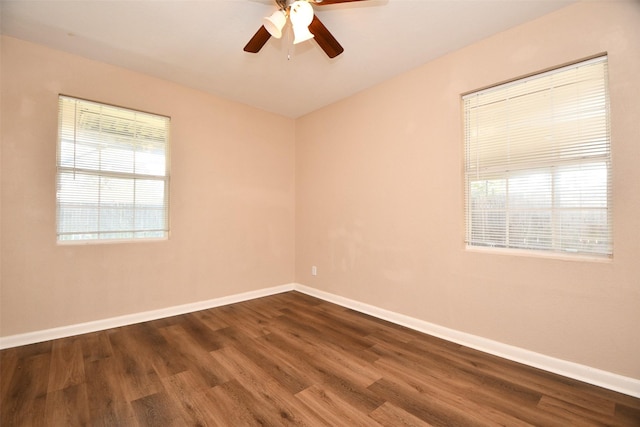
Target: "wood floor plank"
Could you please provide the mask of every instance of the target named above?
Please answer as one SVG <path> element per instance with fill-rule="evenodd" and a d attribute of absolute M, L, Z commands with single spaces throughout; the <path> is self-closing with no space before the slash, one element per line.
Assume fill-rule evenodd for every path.
<path fill-rule="evenodd" d="M 218 331 L 218 330 L 230 327 L 227 321 L 221 317 L 216 309 L 206 309 L 208 310 L 203 310 L 192 313 L 191 314 L 210 329 L 213 331 Z"/>
<path fill-rule="evenodd" d="M 121 386 L 128 401 L 134 400 L 163 391 L 159 376 L 153 366 L 153 360 L 149 356 L 149 350 L 146 350 L 136 338 L 136 334 L 133 329 L 122 329 L 116 333 L 112 334 L 110 338 L 114 351 L 114 359 L 118 364 L 117 368 L 122 381 Z"/>
<path fill-rule="evenodd" d="M 108 331 L 100 331 L 82 335 L 77 338 L 81 341 L 82 352 L 85 362 L 89 362 L 104 359 L 113 356 L 113 349 L 112 349 Z"/>
<path fill-rule="evenodd" d="M 124 340 L 134 346 L 137 355 L 136 359 L 140 361 L 148 370 L 150 375 L 153 375 L 153 370 L 160 377 L 172 375 L 186 370 L 187 366 L 181 352 L 175 350 L 175 343 L 167 341 L 161 332 L 159 325 L 167 325 L 181 324 L 188 319 L 186 316 L 179 316 L 179 320 L 169 323 L 147 322 L 139 324 L 134 328 L 129 328 L 116 334 L 112 334 L 112 341 L 124 332 Z M 119 348 L 118 356 L 122 356 L 122 348 Z"/>
<path fill-rule="evenodd" d="M 231 305 L 218 308 L 218 310 L 222 317 L 235 328 L 241 331 L 246 337 L 254 338 L 262 336 L 271 332 L 266 328 L 265 319 L 245 309 L 239 304 L 237 305 Z"/>
<path fill-rule="evenodd" d="M 186 333 L 190 335 L 192 339 L 198 342 L 200 347 L 201 347 L 207 351 L 213 351 L 222 347 L 224 343 L 219 340 L 219 334 L 214 330 L 210 328 L 196 316 L 192 314 L 187 314 L 181 317 L 183 321 L 179 325 Z"/>
<path fill-rule="evenodd" d="M 270 297 L 262 297 L 240 303 L 238 305 L 245 309 L 250 311 L 256 315 L 265 319 L 269 319 L 280 316 L 283 314 L 282 310 L 290 305 L 289 300 L 278 301 L 277 299 Z"/>
<path fill-rule="evenodd" d="M 613 413 L 616 404 L 601 394 L 599 388 L 514 362 L 505 360 L 492 355 L 488 355 L 472 349 L 463 348 L 460 352 L 466 352 L 470 362 L 475 370 L 484 374 L 530 388 L 544 395 L 584 408 L 595 410 L 605 415 L 609 415 Z"/>
<path fill-rule="evenodd" d="M 625 426 L 640 426 L 640 409 L 631 406 L 627 406 L 626 403 L 617 403 L 616 406 L 616 414 L 615 419 L 618 425 Z"/>
<path fill-rule="evenodd" d="M 209 404 L 203 404 L 204 396 L 205 392 L 211 388 L 198 376 L 190 371 L 185 371 L 169 377 L 162 378 L 161 380 L 169 397 L 179 408 L 186 425 L 203 426 L 208 424 L 208 420 L 211 415 L 207 410 Z"/>
<path fill-rule="evenodd" d="M 217 386 L 201 392 L 190 393 L 188 399 L 193 408 L 190 408 L 185 411 L 184 417 L 188 426 L 225 427 L 232 425 L 251 425 L 249 424 L 234 424 L 235 414 L 231 418 L 228 411 L 221 410 L 221 401 L 216 395 L 215 391 L 222 386 Z"/>
<path fill-rule="evenodd" d="M 45 411 L 45 420 L 55 420 L 60 426 L 86 426 L 90 424 L 90 417 L 86 384 L 82 384 L 70 386 L 47 393 Z"/>
<path fill-rule="evenodd" d="M 309 415 L 300 410 L 301 405 L 297 405 L 292 395 L 274 379 L 267 374 L 262 368 L 245 356 L 238 350 L 232 347 L 227 347 L 211 353 L 216 360 L 234 375 L 237 379 L 253 397 L 262 407 L 271 408 L 268 412 L 273 415 L 270 425 L 309 425 L 303 420 Z"/>
<path fill-rule="evenodd" d="M 271 377 L 287 390 L 292 395 L 310 386 L 311 381 L 296 361 L 290 361 L 279 352 L 279 349 L 268 345 L 268 341 L 261 339 L 256 339 L 251 342 L 247 342 L 239 343 L 234 345 L 243 355 L 262 368 Z"/>
<path fill-rule="evenodd" d="M 321 359 L 321 363 L 334 372 L 346 379 L 364 388 L 381 378 L 381 376 L 374 366 L 369 363 L 354 356 L 353 352 L 346 351 L 338 344 L 333 340 L 322 339 L 316 332 L 319 328 L 314 324 L 316 327 L 313 333 L 306 329 L 301 331 L 297 336 L 298 346 L 305 354 L 308 359 Z M 287 319 L 286 321 L 292 325 L 291 321 Z"/>
<path fill-rule="evenodd" d="M 245 426 L 250 427 L 257 426 L 261 427 L 274 425 L 274 417 L 277 417 L 270 408 L 266 408 L 247 390 L 237 380 L 233 380 L 215 387 L 208 392 L 209 402 L 213 413 L 212 424 L 220 426 Z"/>
<path fill-rule="evenodd" d="M 462 383 L 446 382 L 428 375 L 417 375 L 412 369 L 397 363 L 391 363 L 385 360 L 378 360 L 375 365 L 384 372 L 384 381 L 392 382 L 397 388 L 402 388 L 409 391 L 412 397 L 414 392 L 429 397 L 434 408 L 446 408 L 447 412 L 454 412 L 454 408 L 465 408 L 464 414 L 473 414 L 473 418 L 467 420 L 461 415 L 458 422 L 468 422 L 471 426 L 476 423 L 489 425 L 494 422 L 499 425 L 520 426 L 529 426 L 530 424 L 516 417 L 498 410 L 494 406 L 478 405 L 467 397 L 467 385 Z M 399 402 L 394 402 L 397 406 Z"/>
<path fill-rule="evenodd" d="M 433 427 L 432 425 L 405 411 L 389 402 L 385 402 L 385 403 L 372 412 L 371 412 L 370 417 L 383 426 L 396 427 Z"/>
<path fill-rule="evenodd" d="M 124 378 L 119 369 L 121 366 L 115 358 L 105 358 L 85 363 L 85 367 L 87 394 L 89 398 L 88 403 L 91 425 L 102 426 L 116 426 L 135 425 L 134 420 L 134 415 L 129 401 L 125 395 Z"/>
<path fill-rule="evenodd" d="M 577 405 L 548 396 L 543 396 L 538 405 L 539 408 L 550 414 L 561 416 L 575 424 L 579 423 L 584 425 L 591 424 L 595 426 L 605 426 L 610 419 L 614 416 L 615 405 L 611 405 L 611 413 L 607 415 L 602 414 L 598 408 L 592 409 Z"/>
<path fill-rule="evenodd" d="M 207 349 L 210 346 L 200 347 L 200 343 L 196 340 L 183 329 L 181 323 L 164 329 L 160 331 L 175 346 L 174 353 L 177 353 L 182 360 L 182 364 L 185 368 L 185 371 L 190 371 L 209 387 L 213 387 L 221 384 L 233 378 L 233 376 L 222 366 L 213 359 Z"/>
<path fill-rule="evenodd" d="M 142 397 L 131 402 L 132 407 L 134 411 L 139 426 L 144 427 L 166 426 L 168 427 L 173 426 L 180 427 L 184 426 L 186 421 L 182 417 L 182 413 L 166 393 L 161 392 Z"/>
<path fill-rule="evenodd" d="M 583 388 L 583 384 L 554 375 L 534 368 L 486 354 L 462 346 L 457 350 L 442 347 L 436 348 L 419 341 L 412 341 L 404 346 L 403 351 L 413 354 L 416 359 L 421 360 L 425 351 L 429 354 L 428 363 L 434 363 L 440 366 L 450 366 L 457 376 L 463 376 L 481 378 L 490 383 L 502 385 L 506 391 L 524 393 L 528 390 L 533 393 L 552 396 L 564 401 L 569 401 L 575 405 L 593 409 L 598 408 L 603 414 L 611 414 L 615 403 L 597 394 L 586 393 L 574 394 L 576 385 Z"/>
<path fill-rule="evenodd" d="M 463 426 L 631 426 L 640 427 L 640 399 L 607 390 L 484 353 L 360 313 L 296 292 L 285 293 L 154 321 L 0 351 L 0 426 L 10 426 L 225 426 Z"/>
<path fill-rule="evenodd" d="M 359 385 L 329 368 L 321 358 L 316 357 L 313 353 L 308 350 L 308 344 L 294 333 L 276 331 L 263 339 L 268 339 L 272 344 L 284 348 L 306 366 L 305 372 L 312 377 L 314 382 L 327 386 L 335 393 L 345 400 L 349 401 L 351 405 L 360 410 L 368 413 L 381 405 L 384 401 L 366 388 Z"/>
<path fill-rule="evenodd" d="M 296 394 L 296 398 L 303 402 L 313 411 L 319 415 L 321 419 L 328 423 L 326 425 L 335 426 L 342 425 L 354 427 L 375 427 L 381 425 L 364 413 L 353 409 L 351 405 L 329 390 L 320 386 L 314 385 Z"/>
<path fill-rule="evenodd" d="M 357 336 L 341 331 L 337 328 L 331 328 L 324 322 L 314 322 L 307 319 L 302 320 L 302 316 L 297 316 L 289 314 L 278 318 L 274 321 L 277 327 L 275 330 L 276 333 L 286 332 L 290 336 L 309 341 L 315 341 L 325 343 L 330 343 L 353 355 L 360 354 L 372 346 L 372 342 L 366 338 Z"/>
<path fill-rule="evenodd" d="M 325 304 L 325 301 L 299 292 L 287 292 L 285 293 L 277 294 L 266 297 L 263 299 L 275 305 L 281 310 L 286 307 L 297 306 L 303 311 L 311 310 L 315 310 Z"/>
<path fill-rule="evenodd" d="M 433 399 L 433 395 L 422 393 L 401 382 L 395 382 L 389 379 L 383 378 L 369 387 L 371 391 L 388 401 L 428 423 L 440 426 L 464 427 L 469 426 L 492 426 L 509 425 L 500 423 L 475 414 L 471 410 L 467 410 L 439 399 Z"/>
<path fill-rule="evenodd" d="M 0 352 L 0 410 L 2 409 L 2 405 L 8 398 L 8 391 L 14 375 L 17 371 L 18 361 L 18 348 L 10 348 Z"/>
<path fill-rule="evenodd" d="M 320 371 L 314 368 L 314 364 L 309 360 L 304 352 L 291 342 L 288 338 L 277 333 L 271 333 L 254 341 L 258 343 L 268 350 L 272 356 L 280 360 L 288 366 L 292 366 L 301 381 L 304 385 L 300 390 L 292 391 L 292 395 L 312 384 L 321 383 L 325 377 Z"/>
<path fill-rule="evenodd" d="M 44 353 L 20 358 L 17 364 L 6 393 L 1 402 L 0 426 L 33 426 L 44 425 L 45 415 L 45 409 L 51 354 Z"/>
<path fill-rule="evenodd" d="M 374 363 L 382 369 L 386 367 L 402 371 L 407 375 L 433 384 L 440 390 L 468 398 L 470 408 L 473 404 L 495 409 L 518 420 L 534 424 L 542 422 L 544 425 L 561 427 L 566 425 L 568 421 L 564 419 L 551 417 L 541 412 L 537 406 L 542 395 L 524 387 L 482 375 L 477 375 L 459 370 L 445 361 L 434 360 L 430 357 L 419 356 L 401 349 L 391 350 L 381 343 L 374 349 L 381 357 Z M 509 396 L 509 399 L 497 399 L 496 396 Z"/>
<path fill-rule="evenodd" d="M 68 339 L 60 339 L 53 342 L 51 353 L 51 363 L 47 390 L 50 392 L 64 389 L 71 386 L 76 386 L 84 383 L 85 379 L 84 366 L 84 359 L 81 340 L 76 337 L 72 337 Z"/>
<path fill-rule="evenodd" d="M 49 341 L 41 342 L 18 347 L 13 349 L 3 350 L 3 352 L 6 351 L 16 350 L 17 354 L 20 359 L 26 359 L 30 357 L 39 355 L 48 354 L 50 355 L 52 346 L 55 340 L 51 340 Z"/>
<path fill-rule="evenodd" d="M 335 312 L 328 314 L 323 312 L 299 311 L 294 312 L 288 308 L 282 311 L 288 316 L 282 318 L 289 324 L 296 324 L 302 326 L 302 330 L 306 330 L 315 334 L 338 345 L 348 346 L 350 350 L 357 346 L 364 348 L 371 346 L 370 341 L 365 337 L 375 330 L 371 327 L 362 327 L 347 323 L 343 318 L 344 312 Z M 304 326 L 313 326 L 313 328 L 304 329 Z"/>

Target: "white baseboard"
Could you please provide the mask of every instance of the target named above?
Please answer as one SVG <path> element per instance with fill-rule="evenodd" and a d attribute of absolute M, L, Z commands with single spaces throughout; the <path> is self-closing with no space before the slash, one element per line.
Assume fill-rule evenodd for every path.
<path fill-rule="evenodd" d="M 556 358 L 467 333 L 448 328 L 350 299 L 295 283 L 295 290 L 317 298 L 415 330 L 487 353 L 587 383 L 636 397 L 640 398 L 640 380 Z"/>
<path fill-rule="evenodd" d="M 348 308 L 421 332 L 507 359 L 608 389 L 640 398 L 640 380 L 552 357 L 438 325 L 316 289 L 301 284 L 294 283 L 192 303 L 78 324 L 4 337 L 0 337 L 0 349 L 8 348 L 109 329 L 183 314 L 240 302 L 294 290 Z"/>
<path fill-rule="evenodd" d="M 149 311 L 72 325 L 4 337 L 0 337 L 0 349 L 8 348 L 93 332 L 159 319 L 193 312 L 240 302 L 294 290 L 294 284 L 289 284 L 268 288 L 187 304 Z"/>

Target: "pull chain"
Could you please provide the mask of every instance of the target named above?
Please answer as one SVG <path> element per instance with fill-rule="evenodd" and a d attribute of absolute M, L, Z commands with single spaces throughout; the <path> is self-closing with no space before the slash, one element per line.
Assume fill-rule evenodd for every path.
<path fill-rule="evenodd" d="M 295 49 L 293 44 L 292 37 L 292 30 L 290 24 L 287 24 L 286 28 L 285 29 L 286 34 L 287 54 L 287 59 L 289 62 L 292 58 Z"/>

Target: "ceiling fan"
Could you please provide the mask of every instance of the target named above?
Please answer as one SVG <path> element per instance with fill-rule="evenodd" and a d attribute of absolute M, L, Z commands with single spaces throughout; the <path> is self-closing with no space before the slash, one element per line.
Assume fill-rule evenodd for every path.
<path fill-rule="evenodd" d="M 291 22 L 294 33 L 294 44 L 314 38 L 318 44 L 329 57 L 334 58 L 345 50 L 314 13 L 311 3 L 321 6 L 363 0 L 275 0 L 279 9 L 270 16 L 264 18 L 263 24 L 245 46 L 244 51 L 256 54 L 264 46 L 271 36 L 278 38 L 282 37 L 282 30 L 288 17 Z"/>

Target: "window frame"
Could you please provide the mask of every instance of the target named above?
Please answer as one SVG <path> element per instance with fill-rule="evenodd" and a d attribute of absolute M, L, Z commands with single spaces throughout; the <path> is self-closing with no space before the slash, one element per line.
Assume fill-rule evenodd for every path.
<path fill-rule="evenodd" d="M 610 122 L 611 114 L 609 95 L 608 69 L 608 55 L 600 54 L 595 56 L 551 69 L 546 70 L 482 89 L 466 93 L 461 96 L 461 102 L 463 133 L 463 165 L 465 245 L 467 250 L 482 252 L 576 259 L 586 258 L 593 259 L 613 259 L 612 195 L 612 151 Z M 556 160 L 550 163 L 536 165 L 533 161 L 529 165 L 525 163 L 517 166 L 499 163 L 491 166 L 495 167 L 495 173 L 483 172 L 495 176 L 496 180 L 502 180 L 506 186 L 516 175 L 533 176 L 538 171 L 546 169 L 552 183 L 550 187 L 550 208 L 540 208 L 541 213 L 545 211 L 550 214 L 551 244 L 547 247 L 536 247 L 532 244 L 526 247 L 522 247 L 510 241 L 510 215 L 519 210 L 509 206 L 510 196 L 507 189 L 504 198 L 504 244 L 488 245 L 486 241 L 482 244 L 473 238 L 474 228 L 472 186 L 474 182 L 488 182 L 488 180 L 475 180 L 470 176 L 473 171 L 470 167 L 469 116 L 467 100 L 472 97 L 524 84 L 531 81 L 592 64 L 602 64 L 603 72 L 602 80 L 604 95 L 604 117 L 606 133 L 606 142 L 602 145 L 607 148 L 605 153 L 587 158 Z M 576 250 L 556 243 L 560 221 L 558 217 L 559 213 L 570 208 L 560 206 L 560 202 L 556 198 L 556 178 L 563 168 L 571 164 L 593 165 L 595 172 L 598 162 L 605 170 L 606 203 L 604 208 L 593 208 L 594 212 L 598 209 L 606 214 L 606 234 L 607 240 L 602 250 Z M 572 207 L 573 210 L 588 211 L 588 206 Z"/>
<path fill-rule="evenodd" d="M 58 94 L 58 128 L 56 146 L 56 243 L 61 245 L 86 244 L 105 244 L 158 241 L 168 240 L 170 231 L 170 154 L 171 120 L 169 116 L 63 94 Z M 69 175 L 73 175 L 73 181 L 79 176 L 89 180 L 91 176 L 97 181 L 95 191 L 81 194 L 91 196 L 98 202 L 86 202 L 84 209 L 95 211 L 98 216 L 92 218 L 96 225 L 92 230 L 66 230 L 63 223 L 64 205 L 74 203 L 69 199 L 63 201 L 64 193 L 79 195 L 78 190 L 64 190 L 73 186 L 67 185 Z M 100 193 L 109 180 L 131 186 L 133 200 L 128 208 L 108 206 Z M 139 205 L 146 195 L 155 193 L 161 194 L 162 204 L 147 205 L 146 210 L 160 212 L 160 227 L 152 228 L 136 225 L 140 217 L 135 215 L 146 208 Z M 89 132 L 86 128 L 79 130 L 81 108 L 98 109 L 100 113 L 93 111 L 82 111 L 87 115 L 98 115 L 100 132 L 108 136 L 79 141 L 82 130 Z M 137 133 L 143 133 L 143 128 L 148 131 L 153 129 L 161 135 L 156 145 L 162 147 L 161 162 L 148 162 L 140 163 L 138 153 L 144 153 L 146 146 L 153 145 L 150 139 L 138 138 Z M 121 228 L 107 229 L 100 220 L 100 214 L 107 210 L 120 210 L 122 216 L 131 211 L 133 217 L 128 219 L 133 227 L 127 229 Z M 91 146 L 98 154 L 98 165 L 79 167 L 76 161 L 80 156 L 75 148 L 84 146 L 89 151 Z M 113 126 L 126 126 L 126 122 L 135 129 L 136 137 L 129 137 L 120 129 L 103 132 L 103 110 L 105 117 L 109 117 Z M 110 165 L 103 167 L 102 152 L 109 148 L 120 153 Z M 69 118 L 62 116 L 70 111 L 63 111 L 64 102 L 72 102 L 74 107 L 73 127 L 69 127 Z M 119 170 L 123 165 L 117 161 L 129 160 L 133 166 L 131 171 Z M 162 123 L 164 125 L 156 127 L 146 124 L 145 121 Z M 139 165 L 158 170 L 151 174 Z M 146 183 L 148 187 L 147 191 L 142 193 L 139 189 Z M 70 157 L 68 148 L 73 145 L 73 153 Z M 91 219 L 91 215 L 81 214 L 84 218 Z M 117 138 L 129 142 L 114 142 Z M 73 134 L 72 139 L 68 139 L 70 130 Z M 121 157 L 122 152 L 130 155 Z M 74 165 L 68 164 L 71 158 Z"/>

